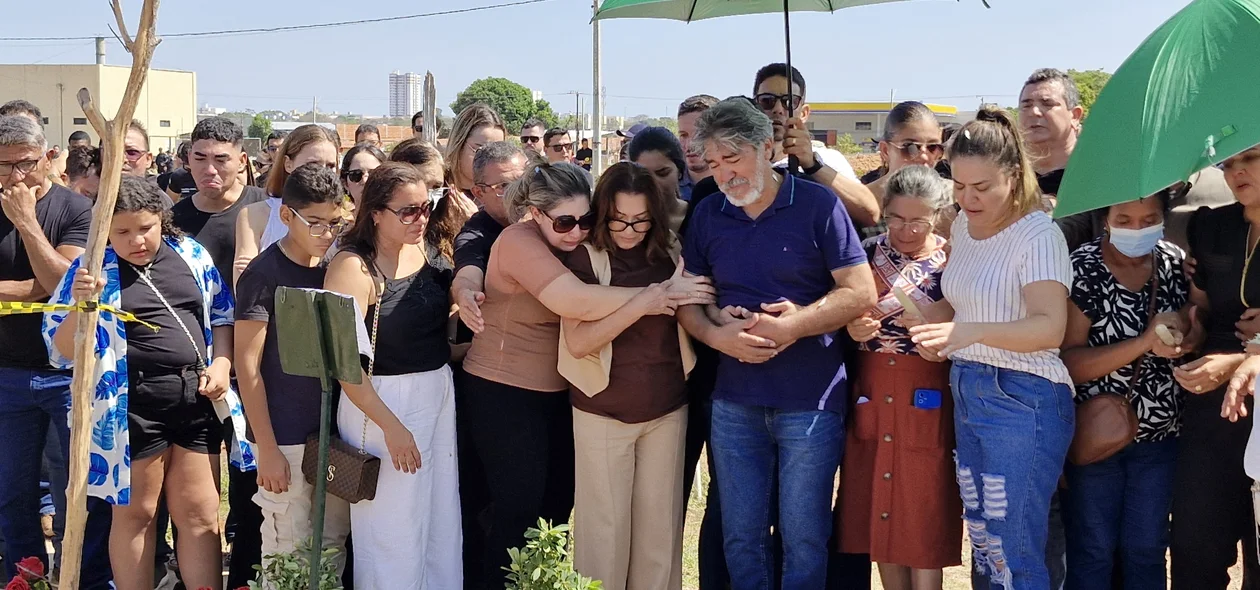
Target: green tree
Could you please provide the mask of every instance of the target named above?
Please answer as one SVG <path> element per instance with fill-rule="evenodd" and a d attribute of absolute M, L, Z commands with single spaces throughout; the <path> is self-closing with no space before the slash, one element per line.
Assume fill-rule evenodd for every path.
<path fill-rule="evenodd" d="M 1079 71 L 1070 68 L 1067 73 L 1073 80 L 1080 94 L 1080 103 L 1086 117 L 1092 105 L 1112 75 L 1100 69 Z"/>
<path fill-rule="evenodd" d="M 269 136 L 272 131 L 272 122 L 260 114 L 255 114 L 249 127 L 247 135 L 250 137 L 261 138 L 265 138 Z"/>
<path fill-rule="evenodd" d="M 834 149 L 846 155 L 861 153 L 865 151 L 861 145 L 855 141 L 851 134 L 847 134 L 847 133 L 838 137 Z"/>
<path fill-rule="evenodd" d="M 464 90 L 458 94 L 454 102 L 450 106 L 456 117 L 467 107 L 478 102 L 483 102 L 495 110 L 503 119 L 509 130 L 519 130 L 521 125 L 531 117 L 538 117 L 551 126 L 556 123 L 556 115 L 547 101 L 543 100 L 534 101 L 529 89 L 508 79 L 491 77 L 477 80 L 472 83 Z"/>

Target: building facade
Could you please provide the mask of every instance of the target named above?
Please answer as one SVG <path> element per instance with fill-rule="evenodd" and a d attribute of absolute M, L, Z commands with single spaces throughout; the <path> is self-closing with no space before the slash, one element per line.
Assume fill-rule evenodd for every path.
<path fill-rule="evenodd" d="M 415 73 L 401 73 L 395 71 L 390 74 L 389 81 L 389 117 L 410 117 L 415 113 L 421 110 L 423 98 L 423 76 Z"/>
<path fill-rule="evenodd" d="M 50 145 L 65 145 L 71 132 L 82 131 L 88 133 L 95 144 L 100 137 L 88 121 L 78 102 L 77 95 L 81 88 L 88 89 L 97 108 L 108 119 L 113 119 L 120 105 L 130 77 L 130 67 L 99 64 L 67 65 L 6 65 L 0 65 L 0 104 L 15 99 L 24 99 L 34 104 L 42 111 L 46 136 Z M 177 147 L 181 137 L 190 133 L 197 122 L 197 95 L 195 72 L 151 69 L 141 92 L 134 117 L 146 127 L 150 137 L 150 151 L 156 154 L 161 148 L 170 151 Z"/>
<path fill-rule="evenodd" d="M 828 145 L 835 145 L 840 137 L 847 134 L 857 143 L 868 146 L 882 138 L 887 115 L 896 103 L 884 102 L 809 102 L 810 113 L 807 125 L 815 140 L 821 141 Z M 937 104 L 925 105 L 935 114 L 942 125 L 958 121 L 959 113 L 957 107 Z"/>

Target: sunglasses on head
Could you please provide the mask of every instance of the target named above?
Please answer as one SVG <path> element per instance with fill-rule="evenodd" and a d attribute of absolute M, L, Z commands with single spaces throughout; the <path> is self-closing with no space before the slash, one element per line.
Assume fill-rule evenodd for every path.
<path fill-rule="evenodd" d="M 798 108 L 802 105 L 802 96 L 787 94 L 780 95 L 772 93 L 761 93 L 752 98 L 758 107 L 765 111 L 769 111 L 775 108 L 776 103 L 781 105 L 786 110 L 792 110 L 793 107 Z"/>
<path fill-rule="evenodd" d="M 369 173 L 368 171 L 360 169 L 356 169 L 354 170 L 349 170 L 343 173 L 343 177 L 350 182 L 355 183 L 360 183 L 366 180 Z"/>
<path fill-rule="evenodd" d="M 544 211 L 543 214 L 552 221 L 552 229 L 559 234 L 566 234 L 572 231 L 575 227 L 585 231 L 589 231 L 594 227 L 596 218 L 593 210 L 589 212 L 579 218 L 571 215 L 562 215 L 558 217 L 553 217 L 548 213 Z"/>
<path fill-rule="evenodd" d="M 913 142 L 907 142 L 899 145 L 890 143 L 890 146 L 899 150 L 904 157 L 911 158 L 917 158 L 921 153 L 926 152 L 937 158 L 941 157 L 944 153 L 944 145 L 939 143 L 928 144 L 924 144 Z"/>

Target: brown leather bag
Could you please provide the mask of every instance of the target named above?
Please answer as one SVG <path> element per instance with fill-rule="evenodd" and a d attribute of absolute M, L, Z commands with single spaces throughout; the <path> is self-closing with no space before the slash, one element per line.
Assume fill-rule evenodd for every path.
<path fill-rule="evenodd" d="M 365 414 L 361 443 L 358 448 L 336 436 L 331 437 L 328 456 L 329 462 L 326 476 L 326 489 L 328 493 L 343 499 L 352 504 L 364 500 L 373 500 L 376 494 L 381 464 L 381 459 L 365 452 L 368 419 Z M 302 470 L 307 482 L 314 486 L 319 452 L 319 433 L 314 433 L 306 440 L 302 464 Z M 381 303 L 378 297 L 373 318 L 371 337 L 372 356 L 369 360 L 367 375 L 369 381 L 373 373 Z M 378 295 L 381 291 L 377 288 L 375 271 L 372 275 L 374 290 Z"/>
<path fill-rule="evenodd" d="M 1083 466 L 1102 461 L 1121 451 L 1135 440 L 1139 428 L 1137 414 L 1130 400 L 1137 383 L 1142 376 L 1146 354 L 1132 362 L 1133 372 L 1127 392 L 1123 395 L 1112 393 L 1101 393 L 1077 405 L 1075 433 L 1068 452 L 1068 459 L 1073 465 Z M 1152 260 L 1152 276 L 1150 284 L 1150 301 L 1148 309 L 1148 324 L 1154 321 L 1158 291 L 1159 257 L 1155 254 Z"/>

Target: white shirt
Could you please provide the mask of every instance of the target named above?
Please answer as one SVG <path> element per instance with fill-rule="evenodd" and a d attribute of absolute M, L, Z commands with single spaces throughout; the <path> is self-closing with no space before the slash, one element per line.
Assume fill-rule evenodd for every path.
<path fill-rule="evenodd" d="M 983 240 L 976 240 L 969 235 L 967 215 L 961 213 L 952 224 L 952 250 L 942 278 L 943 293 L 955 310 L 954 322 L 977 322 L 1000 323 L 1016 321 L 1028 316 L 1022 288 L 1034 282 L 1050 280 L 1060 283 L 1070 290 L 1072 282 L 1072 268 L 1068 249 L 1062 233 L 1047 214 L 1037 211 L 1025 216 L 993 236 Z M 952 354 L 950 359 L 970 361 L 1034 374 L 1055 382 L 1072 386 L 1071 378 L 1056 348 L 1030 353 L 1019 353 L 975 343 Z"/>
<path fill-rule="evenodd" d="M 813 142 L 814 150 L 817 158 L 826 166 L 836 171 L 838 175 L 857 181 L 859 180 L 846 157 L 838 151 L 824 146 L 818 142 Z M 775 167 L 785 167 L 789 163 L 786 157 L 774 164 Z"/>

